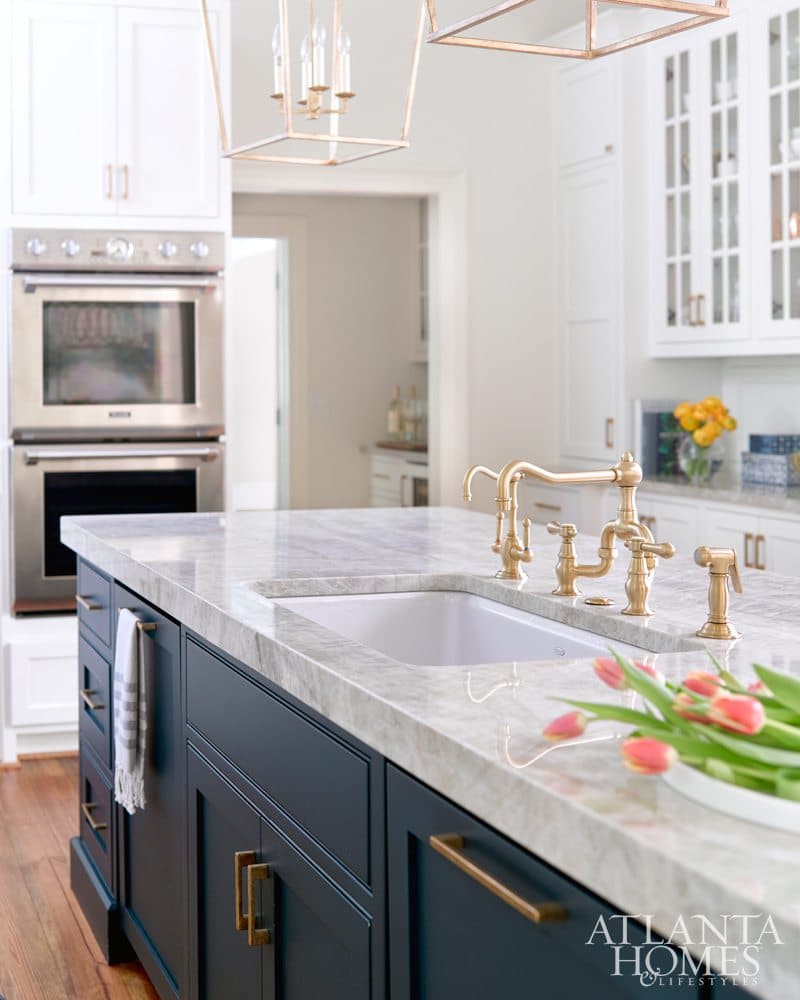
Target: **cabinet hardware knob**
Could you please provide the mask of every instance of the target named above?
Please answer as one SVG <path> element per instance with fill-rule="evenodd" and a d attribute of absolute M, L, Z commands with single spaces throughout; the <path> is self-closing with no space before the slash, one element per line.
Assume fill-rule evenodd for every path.
<path fill-rule="evenodd" d="M 606 154 L 613 154 L 615 150 L 615 148 L 613 144 L 606 144 L 604 148 Z"/>
<path fill-rule="evenodd" d="M 614 418 L 607 418 L 605 422 L 605 444 L 606 448 L 610 449 L 614 448 L 615 443 L 614 438 L 615 421 Z"/>
<path fill-rule="evenodd" d="M 82 802 L 81 805 L 81 811 L 88 824 L 93 832 L 98 832 L 107 829 L 107 823 L 103 822 L 99 822 L 94 819 L 92 815 L 92 811 L 97 808 L 97 803 Z"/>
<path fill-rule="evenodd" d="M 402 474 L 400 477 L 400 493 L 401 507 L 405 507 L 410 506 L 406 503 L 405 488 L 406 484 L 409 478 L 408 474 Z"/>
<path fill-rule="evenodd" d="M 461 835 L 455 834 L 430 835 L 429 843 L 432 848 L 461 871 L 533 923 L 548 923 L 565 921 L 569 915 L 564 905 L 555 902 L 531 903 L 470 860 L 462 853 L 465 847 L 465 840 Z"/>
<path fill-rule="evenodd" d="M 270 877 L 270 870 L 268 864 L 250 864 L 247 868 L 248 906 L 247 922 L 248 938 L 248 945 L 253 948 L 271 943 L 270 931 L 265 928 L 256 928 L 256 882 L 265 880 Z"/>
<path fill-rule="evenodd" d="M 98 711 L 106 707 L 104 704 L 99 702 L 95 702 L 92 697 L 96 692 L 90 689 L 82 689 L 80 692 L 80 697 L 89 709 L 93 711 Z"/>
<path fill-rule="evenodd" d="M 113 200 L 113 164 L 110 163 L 106 165 L 106 190 L 105 195 L 108 200 Z"/>
<path fill-rule="evenodd" d="M 95 601 L 91 598 L 78 594 L 76 596 L 76 602 L 87 611 L 97 611 L 103 609 L 103 605 Z"/>
<path fill-rule="evenodd" d="M 694 307 L 697 299 L 697 295 L 690 294 L 688 297 L 688 326 L 693 327 L 698 325 L 695 315 Z"/>
<path fill-rule="evenodd" d="M 121 169 L 123 178 L 123 187 L 122 200 L 129 200 L 130 188 L 130 173 L 128 164 L 124 164 Z"/>

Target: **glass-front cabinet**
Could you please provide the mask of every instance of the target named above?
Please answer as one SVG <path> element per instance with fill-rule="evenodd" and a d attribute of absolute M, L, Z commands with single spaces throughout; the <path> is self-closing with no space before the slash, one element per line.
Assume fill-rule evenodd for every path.
<path fill-rule="evenodd" d="M 730 0 L 731 18 L 712 27 L 676 36 L 650 48 L 650 73 L 652 148 L 650 178 L 652 286 L 651 356 L 661 357 L 772 355 L 800 353 L 800 0 Z"/>
<path fill-rule="evenodd" d="M 743 223 L 748 196 L 748 151 L 740 140 L 748 125 L 748 108 L 745 99 L 748 65 L 745 14 L 741 13 L 711 28 L 674 37 L 654 50 L 651 65 L 657 78 L 651 90 L 658 101 L 657 128 L 652 185 L 653 231 L 656 238 L 653 255 L 654 277 L 653 354 L 664 356 L 720 353 L 720 344 L 748 338 L 749 288 L 743 279 L 749 264 L 747 228 Z"/>

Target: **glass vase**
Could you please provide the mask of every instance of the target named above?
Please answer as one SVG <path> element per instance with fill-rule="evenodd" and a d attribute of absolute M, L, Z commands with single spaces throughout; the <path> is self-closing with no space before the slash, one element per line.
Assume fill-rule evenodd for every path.
<path fill-rule="evenodd" d="M 722 466 L 724 459 L 724 447 L 719 437 L 711 446 L 704 447 L 697 444 L 691 435 L 686 435 L 679 444 L 678 451 L 679 468 L 693 486 L 709 485 L 712 479 Z"/>

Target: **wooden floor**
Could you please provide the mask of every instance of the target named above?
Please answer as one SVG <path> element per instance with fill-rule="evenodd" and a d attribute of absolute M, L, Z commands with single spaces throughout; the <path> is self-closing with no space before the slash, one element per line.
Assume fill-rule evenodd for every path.
<path fill-rule="evenodd" d="M 100 1000 L 104 998 L 126 1000 L 157 1000 L 157 996 L 138 963 L 108 968 L 69 888 L 68 842 L 77 832 L 78 758 L 27 761 L 17 770 L 0 770 L 0 997 L 6 1000 Z"/>

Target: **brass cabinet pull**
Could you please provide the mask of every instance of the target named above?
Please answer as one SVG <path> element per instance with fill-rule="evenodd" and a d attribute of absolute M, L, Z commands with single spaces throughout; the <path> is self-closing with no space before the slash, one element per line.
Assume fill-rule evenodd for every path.
<path fill-rule="evenodd" d="M 751 551 L 751 547 L 754 541 L 754 535 L 751 533 L 745 533 L 744 538 L 744 563 L 746 568 L 755 568 L 752 557 Z"/>
<path fill-rule="evenodd" d="M 546 902 L 534 904 L 529 902 L 468 859 L 462 852 L 465 846 L 464 838 L 457 834 L 430 835 L 429 844 L 434 850 L 479 884 L 535 924 L 543 923 L 560 922 L 568 919 L 569 914 L 564 906 L 555 902 Z"/>
<path fill-rule="evenodd" d="M 104 703 L 96 702 L 91 698 L 96 692 L 90 689 L 82 689 L 80 692 L 80 696 L 88 708 L 93 711 L 98 711 L 105 708 Z"/>
<path fill-rule="evenodd" d="M 265 864 L 250 864 L 247 868 L 248 906 L 247 922 L 248 938 L 248 944 L 251 948 L 269 944 L 271 940 L 270 930 L 256 927 L 256 902 L 255 898 L 256 888 L 255 882 L 268 879 L 270 875 L 269 865 Z"/>
<path fill-rule="evenodd" d="M 551 504 L 542 502 L 535 502 L 534 507 L 538 509 L 552 512 L 557 513 L 561 513 L 562 509 L 560 505 Z"/>
<path fill-rule="evenodd" d="M 695 319 L 694 306 L 697 299 L 697 295 L 690 294 L 688 297 L 688 325 L 691 327 L 698 325 Z"/>
<path fill-rule="evenodd" d="M 76 602 L 87 611 L 97 611 L 103 609 L 103 605 L 95 601 L 91 598 L 78 594 L 76 596 Z"/>
<path fill-rule="evenodd" d="M 250 865 L 255 863 L 256 857 L 255 852 L 249 851 L 235 853 L 235 928 L 238 932 L 247 930 L 247 916 L 243 913 L 242 906 L 243 899 L 242 886 L 242 873 L 244 869 Z"/>
<path fill-rule="evenodd" d="M 92 811 L 97 808 L 97 804 L 84 802 L 81 805 L 81 811 L 92 831 L 97 832 L 107 829 L 107 823 L 95 821 L 92 815 Z"/>
<path fill-rule="evenodd" d="M 607 418 L 605 422 L 605 444 L 606 448 L 610 449 L 614 447 L 614 436 L 615 422 L 614 418 Z"/>
<path fill-rule="evenodd" d="M 703 293 L 697 296 L 697 323 L 694 325 L 701 326 L 706 326 L 705 309 L 706 297 Z"/>
<path fill-rule="evenodd" d="M 155 632 L 158 628 L 157 623 L 152 622 L 148 622 L 136 621 L 136 627 L 139 632 L 146 633 L 150 633 Z"/>
<path fill-rule="evenodd" d="M 123 187 L 122 200 L 128 200 L 130 191 L 129 182 L 129 166 L 125 164 L 121 167 L 123 178 Z"/>
<path fill-rule="evenodd" d="M 113 164 L 107 164 L 105 169 L 106 177 L 106 186 L 105 197 L 109 200 L 113 200 Z"/>
<path fill-rule="evenodd" d="M 766 566 L 762 559 L 762 545 L 766 546 L 766 539 L 764 535 L 758 534 L 755 539 L 755 562 L 754 566 L 757 570 L 766 571 Z"/>
<path fill-rule="evenodd" d="M 382 473 L 373 473 L 372 478 L 376 479 L 387 480 L 391 480 L 392 477 L 388 474 Z"/>

